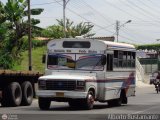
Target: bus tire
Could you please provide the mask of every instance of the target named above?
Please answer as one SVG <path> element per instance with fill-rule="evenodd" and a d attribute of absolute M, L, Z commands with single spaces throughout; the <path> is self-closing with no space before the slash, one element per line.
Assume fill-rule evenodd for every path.
<path fill-rule="evenodd" d="M 94 95 L 92 91 L 89 91 L 87 97 L 83 102 L 84 106 L 85 109 L 90 110 L 93 108 L 94 102 Z"/>
<path fill-rule="evenodd" d="M 109 107 L 115 106 L 114 105 L 114 104 L 113 100 L 108 100 L 110 101 L 107 101 Z"/>
<path fill-rule="evenodd" d="M 19 83 L 15 82 L 13 82 L 9 84 L 4 90 L 2 94 L 2 98 L 3 96 L 2 101 L 2 106 L 10 107 L 13 106 L 11 107 L 19 106 L 21 104 L 22 98 L 22 91 Z"/>
<path fill-rule="evenodd" d="M 23 82 L 21 86 L 22 90 L 22 104 L 20 104 L 26 106 L 31 105 L 33 98 L 33 89 L 32 84 L 28 81 L 24 81 L 26 82 Z"/>
<path fill-rule="evenodd" d="M 122 104 L 122 99 L 120 97 L 119 99 L 115 99 L 114 102 L 114 106 L 121 106 Z"/>
<path fill-rule="evenodd" d="M 110 107 L 121 106 L 122 102 L 123 101 L 119 98 L 120 99 L 109 100 L 108 103 L 109 108 Z"/>
<path fill-rule="evenodd" d="M 38 99 L 39 108 L 42 110 L 48 110 L 50 107 L 51 101 L 49 99 L 40 97 Z"/>

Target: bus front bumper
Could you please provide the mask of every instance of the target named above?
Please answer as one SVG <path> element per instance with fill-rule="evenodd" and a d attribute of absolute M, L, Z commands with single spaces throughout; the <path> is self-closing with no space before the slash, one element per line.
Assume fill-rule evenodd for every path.
<path fill-rule="evenodd" d="M 78 99 L 82 99 L 87 97 L 87 92 L 75 91 L 57 91 L 53 90 L 55 91 L 51 90 L 39 90 L 37 91 L 37 95 L 38 97 L 53 98 L 67 98 Z"/>

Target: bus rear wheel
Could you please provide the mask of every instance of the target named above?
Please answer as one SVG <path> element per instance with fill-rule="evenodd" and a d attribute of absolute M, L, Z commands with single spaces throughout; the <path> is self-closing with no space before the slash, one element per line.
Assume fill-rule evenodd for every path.
<path fill-rule="evenodd" d="M 122 102 L 121 98 L 117 99 L 111 100 L 108 101 L 108 106 L 111 107 L 117 106 L 121 106 Z"/>

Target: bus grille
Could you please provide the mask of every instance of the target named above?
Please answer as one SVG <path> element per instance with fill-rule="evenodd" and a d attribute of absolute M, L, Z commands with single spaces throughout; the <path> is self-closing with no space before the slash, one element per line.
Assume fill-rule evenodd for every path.
<path fill-rule="evenodd" d="M 63 81 L 57 80 L 58 81 L 53 80 L 55 81 L 46 81 L 46 90 L 75 90 L 76 86 L 76 81 L 65 81 L 67 80 Z"/>

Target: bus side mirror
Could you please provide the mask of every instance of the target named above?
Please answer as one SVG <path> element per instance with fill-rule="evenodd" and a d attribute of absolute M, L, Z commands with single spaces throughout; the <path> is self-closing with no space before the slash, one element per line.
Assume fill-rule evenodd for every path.
<path fill-rule="evenodd" d="M 42 59 L 42 63 L 45 63 L 46 61 L 46 56 L 47 55 L 43 54 Z"/>
<path fill-rule="evenodd" d="M 101 64 L 104 65 L 106 64 L 106 55 L 102 55 L 101 60 Z"/>

